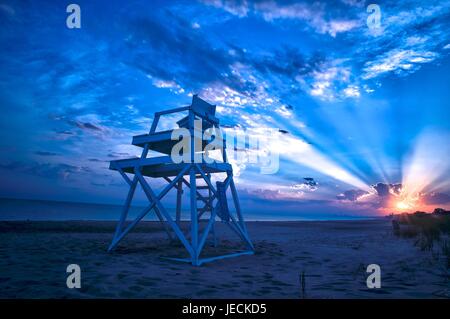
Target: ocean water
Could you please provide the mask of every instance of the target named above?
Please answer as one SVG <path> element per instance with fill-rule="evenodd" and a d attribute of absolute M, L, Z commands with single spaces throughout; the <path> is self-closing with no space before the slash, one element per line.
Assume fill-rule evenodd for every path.
<path fill-rule="evenodd" d="M 100 204 L 40 200 L 12 199 L 0 198 L 0 220 L 6 221 L 7 220 L 50 220 L 54 221 L 67 220 L 118 220 L 122 210 L 122 205 Z M 254 212 L 245 210 L 244 214 L 244 218 L 249 221 L 254 220 L 269 221 L 278 220 L 282 221 L 291 220 L 346 220 L 371 219 L 371 217 L 351 216 L 343 214 L 304 214 L 300 212 L 294 215 L 290 214 L 263 212 Z M 145 207 L 131 207 L 128 217 L 128 219 L 132 219 L 140 213 Z M 145 220 L 156 220 L 156 215 L 150 211 L 145 218 Z M 182 211 L 182 218 L 188 218 L 190 214 L 188 211 Z M 169 208 L 168 211 L 174 217 L 174 209 Z"/>
<path fill-rule="evenodd" d="M 37 200 L 11 199 L 6 199 L 2 198 L 0 201 L 0 220 L 50 220 L 54 221 L 67 220 L 117 220 L 121 213 L 123 207 L 119 205 L 99 204 L 72 202 Z M 129 214 L 130 219 L 135 217 L 144 207 L 131 207 Z M 153 214 L 149 214 L 151 217 Z M 146 219 L 151 220 L 151 218 Z"/>

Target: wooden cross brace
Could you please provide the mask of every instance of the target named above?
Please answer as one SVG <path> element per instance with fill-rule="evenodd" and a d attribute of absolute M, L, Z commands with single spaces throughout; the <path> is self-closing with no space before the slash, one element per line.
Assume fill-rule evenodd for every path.
<path fill-rule="evenodd" d="M 178 174 L 174 179 L 164 177 L 168 184 L 157 196 L 141 173 L 141 168 L 138 164 L 134 169 L 134 176 L 132 180 L 119 168 L 117 169 L 130 187 L 121 216 L 112 241 L 109 247 L 108 251 L 112 251 L 125 236 L 153 209 L 164 228 L 170 239 L 173 240 L 172 231 L 183 245 L 189 254 L 190 258 L 169 258 L 175 260 L 188 262 L 197 265 L 214 260 L 245 254 L 252 254 L 254 249 L 250 239 L 242 216 L 232 175 L 231 173 L 227 173 L 227 177 L 224 182 L 225 186 L 225 191 L 230 188 L 237 215 L 237 219 L 230 213 L 231 220 L 225 222 L 243 241 L 249 250 L 237 253 L 206 258 L 200 258 L 200 255 L 206 242 L 208 235 L 214 228 L 219 201 L 214 206 L 213 202 L 218 198 L 218 192 L 212 183 L 209 175 L 205 173 L 199 164 L 187 164 Z M 207 224 L 199 238 L 198 218 L 204 211 L 198 214 L 197 205 L 197 195 L 200 195 L 196 188 L 196 174 L 200 174 L 212 193 L 210 198 L 199 197 L 202 201 L 211 208 L 211 213 Z M 191 218 L 190 241 L 186 237 L 180 227 L 180 216 L 181 188 L 183 183 L 190 188 L 190 202 Z M 143 209 L 131 223 L 124 227 L 125 223 L 136 188 L 138 184 L 140 184 L 149 201 L 149 205 Z M 173 187 L 177 190 L 177 209 L 176 220 L 174 221 L 161 202 L 161 201 Z M 183 177 L 189 173 L 190 181 L 186 181 Z"/>

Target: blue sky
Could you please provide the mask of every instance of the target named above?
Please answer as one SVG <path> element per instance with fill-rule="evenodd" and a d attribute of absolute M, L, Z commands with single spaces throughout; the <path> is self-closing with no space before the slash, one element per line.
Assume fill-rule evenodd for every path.
<path fill-rule="evenodd" d="M 235 167 L 238 188 L 244 209 L 263 214 L 278 212 L 292 216 L 334 214 L 366 216 L 419 208 L 450 207 L 450 167 L 448 162 L 450 125 L 449 91 L 450 69 L 450 1 L 380 1 L 381 25 L 374 30 L 367 26 L 367 2 L 354 0 L 318 2 L 281 1 L 218 1 L 77 1 L 81 8 L 81 29 L 68 29 L 66 7 L 71 2 L 57 1 L 0 1 L 0 177 L 0 196 L 112 203 L 122 203 L 127 186 L 118 173 L 108 170 L 108 161 L 138 155 L 140 150 L 130 145 L 131 136 L 148 132 L 154 111 L 186 105 L 194 93 L 217 105 L 218 116 L 226 126 L 257 130 L 266 127 L 281 129 L 272 146 L 280 153 L 280 170 L 274 175 L 262 175 L 254 165 L 245 164 Z M 144 203 L 142 195 L 136 203 Z"/>

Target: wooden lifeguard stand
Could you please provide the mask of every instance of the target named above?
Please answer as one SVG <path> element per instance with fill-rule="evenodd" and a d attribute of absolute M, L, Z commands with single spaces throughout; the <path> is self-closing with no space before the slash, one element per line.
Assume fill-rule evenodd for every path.
<path fill-rule="evenodd" d="M 149 134 L 133 136 L 132 144 L 143 149 L 140 158 L 136 158 L 111 161 L 110 169 L 118 171 L 129 185 L 129 189 L 125 204 L 112 241 L 108 251 L 113 250 L 124 236 L 132 230 L 141 219 L 153 210 L 171 239 L 174 233 L 189 253 L 189 258 L 169 258 L 178 261 L 189 262 L 197 266 L 210 261 L 247 254 L 253 254 L 254 248 L 248 234 L 240 207 L 236 189 L 233 179 L 232 167 L 227 160 L 225 140 L 219 130 L 219 121 L 215 116 L 215 106 L 208 103 L 194 95 L 190 106 L 182 107 L 155 113 L 153 122 Z M 246 250 L 223 255 L 201 258 L 200 256 L 209 234 L 213 235 L 214 242 L 216 246 L 215 224 L 218 219 L 230 227 L 245 244 Z M 189 130 L 190 138 L 188 161 L 176 163 L 170 155 L 174 146 L 180 141 L 172 139 L 174 130 L 156 132 L 157 126 L 161 116 L 181 112 L 188 114 L 177 122 L 178 127 Z M 129 209 L 138 184 L 140 184 L 149 201 L 149 205 L 132 221 L 126 225 L 126 221 Z M 213 137 L 222 143 L 222 152 L 220 160 L 208 158 L 208 152 L 202 152 L 209 141 L 203 139 L 203 134 L 207 128 L 216 128 L 215 132 L 220 132 Z M 190 197 L 190 231 L 184 233 L 181 226 L 181 209 L 183 188 L 188 188 Z M 171 189 L 176 189 L 176 210 L 173 218 L 161 202 Z M 154 193 L 146 178 L 162 178 L 168 183 L 159 194 Z M 214 186 L 211 180 L 211 174 L 225 173 L 226 177 Z M 229 210 L 226 192 L 230 190 L 235 209 L 235 213 Z M 167 155 L 155 157 L 147 157 L 150 150 Z M 201 231 L 199 225 L 206 221 L 206 225 Z M 200 130 L 195 123 L 202 122 Z M 199 180 L 203 185 L 198 185 Z M 198 144 L 202 146 L 199 150 Z"/>

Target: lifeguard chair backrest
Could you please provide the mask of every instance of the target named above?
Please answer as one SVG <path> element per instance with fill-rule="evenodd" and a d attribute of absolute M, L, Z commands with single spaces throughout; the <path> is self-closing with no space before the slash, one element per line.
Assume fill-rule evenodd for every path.
<path fill-rule="evenodd" d="M 207 116 L 215 116 L 216 106 L 209 103 L 205 101 L 198 97 L 198 95 L 193 95 L 193 97 L 191 107 L 196 113 Z"/>
<path fill-rule="evenodd" d="M 199 115 L 204 118 L 213 117 L 215 116 L 216 106 L 208 103 L 200 98 L 196 95 L 193 95 L 191 107 L 192 110 Z M 188 128 L 189 126 L 189 116 L 187 116 L 176 122 L 177 123 L 179 127 Z M 202 120 L 202 126 L 203 130 L 204 130 L 213 126 L 212 125 L 206 121 Z"/>

